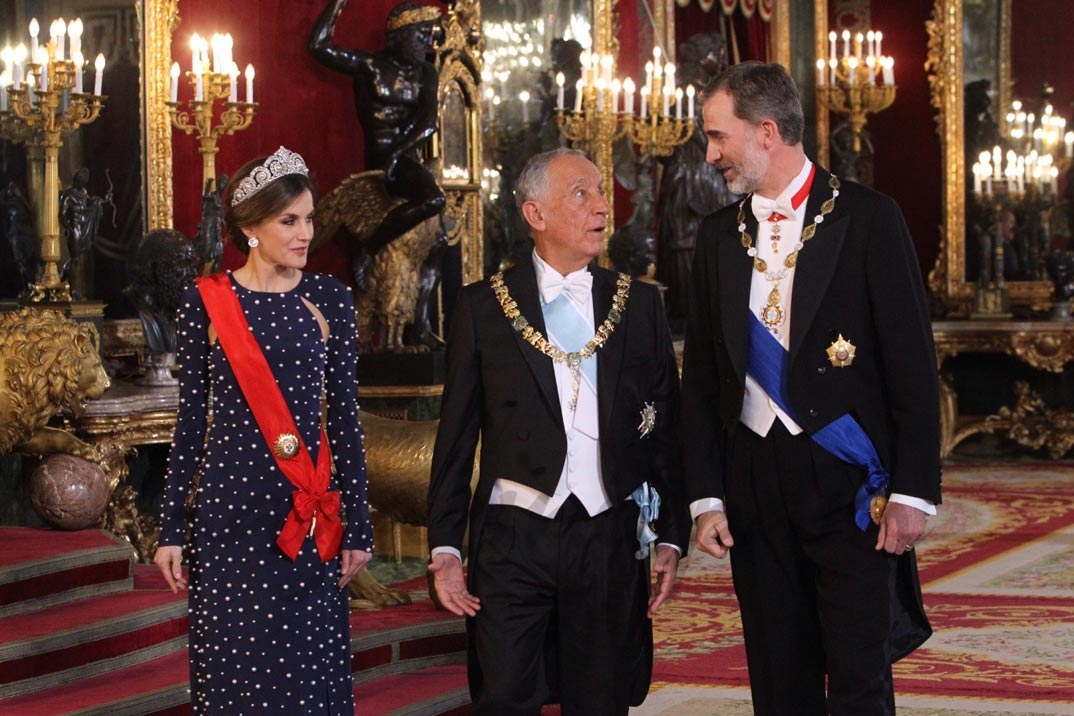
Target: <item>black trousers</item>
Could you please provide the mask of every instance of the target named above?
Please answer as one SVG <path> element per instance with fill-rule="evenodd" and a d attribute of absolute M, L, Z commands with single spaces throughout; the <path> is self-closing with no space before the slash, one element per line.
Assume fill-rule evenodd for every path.
<path fill-rule="evenodd" d="M 854 522 L 854 496 L 864 477 L 863 471 L 837 459 L 804 435 L 791 436 L 778 419 L 764 439 L 739 424 L 731 443 L 726 501 L 729 525 L 735 541 L 730 553 L 734 586 L 740 604 L 755 714 L 759 716 L 886 716 L 895 713 L 889 642 L 895 558 L 875 548 L 877 527 L 862 532 Z"/>
<path fill-rule="evenodd" d="M 652 630 L 646 614 L 648 594 L 648 562 L 635 559 L 637 507 L 629 501 L 591 518 L 573 495 L 552 520 L 512 506 L 488 506 L 471 571 L 471 591 L 482 601 L 478 615 L 467 620 L 470 643 L 469 673 L 474 716 L 536 716 L 544 703 L 560 703 L 563 716 L 625 716 L 631 703 L 639 703 L 648 689 L 652 662 Z"/>

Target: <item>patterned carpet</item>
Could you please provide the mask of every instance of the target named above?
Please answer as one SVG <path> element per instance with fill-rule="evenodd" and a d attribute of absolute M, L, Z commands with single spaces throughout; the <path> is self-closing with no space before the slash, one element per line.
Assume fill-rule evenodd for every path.
<path fill-rule="evenodd" d="M 944 502 L 918 552 L 926 606 L 936 632 L 924 647 L 895 665 L 897 699 L 901 716 L 971 716 L 975 714 L 1074 714 L 1074 467 L 1051 464 L 956 465 L 944 469 Z M 677 593 L 656 618 L 657 654 L 653 691 L 644 705 L 630 712 L 637 716 L 733 716 L 751 714 L 739 619 L 727 563 L 693 553 L 684 563 Z"/>

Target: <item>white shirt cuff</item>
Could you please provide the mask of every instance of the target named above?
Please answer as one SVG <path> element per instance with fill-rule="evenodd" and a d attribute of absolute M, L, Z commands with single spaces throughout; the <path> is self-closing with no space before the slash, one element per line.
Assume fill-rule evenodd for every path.
<path fill-rule="evenodd" d="M 452 555 L 459 559 L 460 563 L 462 562 L 462 557 L 460 551 L 452 547 L 436 547 L 431 550 L 431 556 L 435 557 L 438 554 L 444 553 Z"/>
<path fill-rule="evenodd" d="M 717 510 L 724 511 L 724 504 L 722 500 L 717 498 L 703 498 L 690 503 L 689 508 L 692 519 L 696 520 L 699 515 L 709 511 Z"/>
<path fill-rule="evenodd" d="M 937 515 L 937 508 L 932 502 L 922 499 L 896 493 L 892 493 L 887 500 L 890 502 L 906 505 L 917 509 L 931 516 Z"/>

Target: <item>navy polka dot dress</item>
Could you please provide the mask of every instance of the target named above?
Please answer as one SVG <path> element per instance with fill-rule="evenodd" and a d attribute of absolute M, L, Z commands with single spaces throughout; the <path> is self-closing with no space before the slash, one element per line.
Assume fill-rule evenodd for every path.
<path fill-rule="evenodd" d="M 279 469 L 255 421 L 218 341 L 208 342 L 209 320 L 198 290 L 192 286 L 185 291 L 179 314 L 180 410 L 166 481 L 160 545 L 182 545 L 185 536 L 184 507 L 196 473 L 201 477 L 194 501 L 190 545 L 190 675 L 193 712 L 205 716 L 255 714 L 354 716 L 347 590 L 336 587 L 341 560 L 322 563 L 309 536 L 293 563 L 275 544 L 292 504 L 293 486 Z M 318 457 L 322 386 L 326 397 L 328 435 L 335 467 L 334 487 L 341 491 L 347 523 L 342 548 L 372 551 L 372 535 L 367 498 L 363 436 L 357 417 L 356 338 L 351 291 L 334 278 L 304 273 L 297 287 L 286 293 L 251 292 L 230 279 L 251 329 L 265 355 L 315 464 Z M 330 325 L 328 342 L 306 301 L 316 307 Z"/>

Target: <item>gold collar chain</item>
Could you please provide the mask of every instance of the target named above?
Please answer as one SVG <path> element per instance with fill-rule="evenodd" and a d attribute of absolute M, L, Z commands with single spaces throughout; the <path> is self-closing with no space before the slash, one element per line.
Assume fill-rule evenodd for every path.
<path fill-rule="evenodd" d="M 568 353 L 552 343 L 522 315 L 503 281 L 503 273 L 496 273 L 490 277 L 490 283 L 505 315 L 522 338 L 536 349 L 559 363 L 565 363 L 573 370 L 578 368 L 583 360 L 593 356 L 605 343 L 613 333 L 625 314 L 631 279 L 627 274 L 622 273 L 618 274 L 616 291 L 608 315 L 597 329 L 595 334 L 580 351 Z"/>
<path fill-rule="evenodd" d="M 746 228 L 744 207 L 746 198 L 740 203 L 737 219 L 742 243 L 749 256 L 753 258 L 754 267 L 770 281 L 778 281 L 786 276 L 786 269 L 793 268 L 796 264 L 798 254 L 806 242 L 814 236 L 818 224 L 823 222 L 825 216 L 834 209 L 836 196 L 838 198 L 840 182 L 834 174 L 830 176 L 828 184 L 832 191 L 832 196 L 823 203 L 820 214 L 814 217 L 814 221 L 803 230 L 800 240 L 795 244 L 793 251 L 784 258 L 784 268 L 777 271 L 768 271 L 767 263 L 758 256 L 758 252 L 753 243 L 753 238 L 747 233 Z"/>

